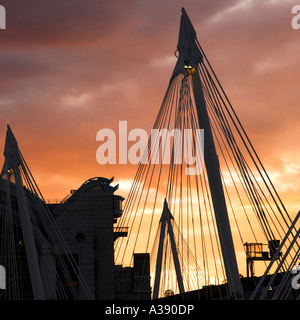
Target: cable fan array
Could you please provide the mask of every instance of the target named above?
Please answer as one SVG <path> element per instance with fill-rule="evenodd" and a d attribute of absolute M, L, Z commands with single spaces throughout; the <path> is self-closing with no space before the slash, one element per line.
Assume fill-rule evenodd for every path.
<path fill-rule="evenodd" d="M 75 260 L 68 248 L 56 224 L 53 216 L 46 204 L 40 191 L 18 147 L 17 142 L 9 126 L 8 125 L 5 149 L 5 160 L 1 174 L 0 183 L 0 221 L 1 225 L 0 236 L 1 247 L 0 264 L 6 268 L 6 290 L 1 290 L 0 299 L 20 300 L 27 299 L 92 299 L 92 296 L 78 268 Z M 40 266 L 35 269 L 35 265 Z"/>
<path fill-rule="evenodd" d="M 151 277 L 154 282 L 157 250 L 153 249 L 157 243 L 157 232 L 165 197 L 178 228 L 174 228 L 174 233 L 182 273 L 190 264 L 199 274 L 197 279 L 204 278 L 201 282 L 189 282 L 188 276 L 185 291 L 199 289 L 208 284 L 213 285 L 227 282 L 218 232 L 209 180 L 207 174 L 203 151 L 200 145 L 203 141 L 196 135 L 199 128 L 199 108 L 206 108 L 220 165 L 220 171 L 235 250 L 240 273 L 244 273 L 246 269 L 246 258 L 245 243 L 274 243 L 283 239 L 292 221 L 240 121 L 197 39 L 194 40 L 202 58 L 194 69 L 190 64 L 185 65 L 186 72 L 173 75 L 171 79 L 153 127 L 157 135 L 150 139 L 142 161 L 139 165 L 126 201 L 123 216 L 119 221 L 118 227 L 129 227 L 129 233 L 127 238 L 118 239 L 115 246 L 115 259 L 117 263 L 132 265 L 132 254 L 136 252 L 151 252 Z M 178 129 L 183 136 L 185 129 L 192 129 L 191 142 L 188 146 L 183 145 L 184 139 L 177 139 L 174 129 Z M 179 294 L 178 284 L 170 287 L 166 277 L 160 288 L 160 298 L 169 290 Z M 267 266 L 267 260 L 259 263 L 258 273 L 262 274 Z M 191 175 L 187 174 L 187 168 L 194 168 L 200 166 L 197 174 Z M 175 275 L 171 262 L 164 274 Z M 161 160 L 170 155 L 170 164 Z M 178 157 L 184 159 L 180 165 Z M 166 138 L 165 134 L 166 130 L 170 133 Z M 291 233 L 296 234 L 296 227 Z M 271 248 L 272 253 L 278 248 Z M 288 243 L 281 249 L 284 251 Z M 197 154 L 198 161 L 194 160 Z"/>

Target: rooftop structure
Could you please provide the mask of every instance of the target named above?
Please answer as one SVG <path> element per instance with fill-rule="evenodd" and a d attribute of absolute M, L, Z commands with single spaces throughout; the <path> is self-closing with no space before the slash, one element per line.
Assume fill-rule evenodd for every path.
<path fill-rule="evenodd" d="M 56 222 L 64 237 L 72 254 L 77 260 L 78 266 L 90 289 L 94 294 L 96 299 L 110 299 L 114 298 L 114 284 L 115 280 L 114 271 L 114 240 L 120 236 L 126 236 L 128 230 L 124 229 L 120 230 L 114 228 L 113 225 L 122 214 L 122 203 L 124 199 L 120 196 L 113 194 L 119 186 L 111 186 L 113 179 L 108 179 L 101 177 L 90 179 L 83 183 L 79 189 L 73 190 L 71 195 L 66 200 L 59 204 L 50 204 L 49 206 L 55 217 Z"/>

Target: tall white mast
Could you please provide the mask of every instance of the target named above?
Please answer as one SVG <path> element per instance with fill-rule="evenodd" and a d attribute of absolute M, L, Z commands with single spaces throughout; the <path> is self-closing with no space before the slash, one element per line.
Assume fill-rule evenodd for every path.
<path fill-rule="evenodd" d="M 179 74 L 192 77 L 192 86 L 197 110 L 197 114 L 200 128 L 204 130 L 204 145 L 205 147 L 204 158 L 214 210 L 222 253 L 230 293 L 237 298 L 243 298 L 243 290 L 241 285 L 234 247 L 223 188 L 220 174 L 220 170 L 218 158 L 216 151 L 205 100 L 202 89 L 202 85 L 198 71 L 198 63 L 203 63 L 203 58 L 196 42 L 196 33 L 184 8 L 182 8 L 182 12 L 180 25 L 178 45 L 177 48 L 179 55 L 171 80 Z"/>

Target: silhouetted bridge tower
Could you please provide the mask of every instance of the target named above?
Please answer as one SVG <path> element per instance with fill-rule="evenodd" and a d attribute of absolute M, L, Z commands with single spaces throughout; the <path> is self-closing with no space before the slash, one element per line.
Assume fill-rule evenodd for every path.
<path fill-rule="evenodd" d="M 262 260 L 260 274 L 267 270 L 269 274 L 279 264 L 281 268 L 274 270 L 279 274 L 284 271 L 287 275 L 292 267 L 298 263 L 299 241 L 297 237 L 297 229 L 281 200 L 250 140 L 196 37 L 196 32 L 185 10 L 182 8 L 178 42 L 175 54 L 178 58 L 165 95 L 153 127 L 157 133 L 155 139 L 151 138 L 139 166 L 126 202 L 123 216 L 118 226 L 129 226 L 129 236 L 116 243 L 116 260 L 121 262 L 130 261 L 130 252 L 151 251 L 153 298 L 163 297 L 171 292 L 182 294 L 187 291 L 204 288 L 223 283 L 226 287 L 228 298 L 243 299 L 244 293 L 241 276 L 241 269 L 246 270 L 245 262 L 252 271 L 251 277 L 255 283 L 253 268 L 254 260 Z M 269 243 L 269 252 L 260 252 L 260 257 L 251 257 L 247 244 Z M 191 144 L 187 148 L 176 134 L 185 132 L 186 129 L 192 129 Z M 172 155 L 168 166 L 160 160 L 168 152 Z M 204 136 L 196 135 L 199 129 L 204 129 Z M 179 161 L 185 152 L 185 161 Z M 158 224 L 158 231 L 155 237 L 155 229 Z M 186 174 L 194 170 L 195 174 Z M 176 223 L 176 232 L 172 226 Z M 272 263 L 272 269 L 266 267 Z M 168 136 L 166 132 L 173 133 Z"/>
<path fill-rule="evenodd" d="M 186 12 L 182 9 L 177 49 L 175 54 L 178 58 L 156 119 L 153 126 L 154 132 L 143 155 L 126 201 L 123 214 L 112 216 L 107 228 L 111 237 L 108 254 L 98 255 L 102 266 L 109 260 L 111 268 L 99 275 L 98 283 L 114 283 L 119 269 L 134 277 L 133 294 L 150 297 L 150 288 L 142 285 L 149 280 L 148 269 L 151 269 L 152 298 L 156 299 L 175 294 L 184 295 L 193 291 L 199 298 L 258 299 L 281 299 L 300 298 L 295 278 L 300 262 L 299 223 L 300 211 L 293 220 L 288 213 L 260 159 L 197 39 L 195 30 Z M 5 261 L 11 277 L 9 298 L 20 299 L 27 293 L 20 290 L 20 270 L 29 278 L 33 299 L 93 299 L 93 295 L 75 260 L 20 151 L 16 139 L 8 125 L 4 153 L 5 159 L 0 178 L 1 262 Z M 129 268 L 117 268 L 117 264 L 132 266 L 134 258 L 139 270 L 135 273 Z M 253 268 L 254 260 L 261 263 L 256 265 L 261 277 L 257 278 Z M 79 244 L 86 239 L 84 234 L 78 234 L 76 240 Z M 161 161 L 166 154 L 170 154 L 170 163 Z M 248 277 L 244 280 L 240 273 L 248 269 Z M 117 208 L 121 213 L 120 205 L 123 200 L 118 197 Z M 125 298 L 126 278 L 122 277 Z M 107 292 L 114 293 L 114 289 L 107 286 Z M 112 227 L 118 216 L 118 227 Z M 263 244 L 268 244 L 268 251 L 263 249 Z M 199 130 L 203 130 L 205 135 L 199 135 Z M 25 259 L 27 270 L 23 271 Z M 98 190 L 104 186 L 95 185 Z M 77 279 L 81 285 L 78 291 Z"/>

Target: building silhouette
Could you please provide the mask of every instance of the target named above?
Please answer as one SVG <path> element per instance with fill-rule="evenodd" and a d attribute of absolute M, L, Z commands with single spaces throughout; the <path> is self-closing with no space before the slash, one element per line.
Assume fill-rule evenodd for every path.
<path fill-rule="evenodd" d="M 38 250 L 38 259 L 44 287 L 50 288 L 45 291 L 44 299 L 73 299 L 72 292 L 75 288 L 79 299 L 86 299 L 85 288 L 86 284 L 91 295 L 91 299 L 101 300 L 110 299 L 150 299 L 151 294 L 150 281 L 150 259 L 149 254 L 139 253 L 134 255 L 134 266 L 124 268 L 120 265 L 115 266 L 114 259 L 114 241 L 120 237 L 126 237 L 128 228 L 118 228 L 113 226 L 122 215 L 122 204 L 124 197 L 114 194 L 118 186 L 110 186 L 113 180 L 100 177 L 88 179 L 79 189 L 73 191 L 60 203 L 47 204 L 24 186 L 24 190 L 30 209 L 37 219 L 33 225 L 34 233 L 42 237 L 41 243 L 47 244 L 48 235 L 54 234 L 53 224 L 46 225 L 39 221 L 39 215 L 36 209 L 36 205 L 49 208 L 56 225 L 59 229 L 69 250 L 66 254 L 62 245 L 58 244 L 50 247 L 51 254 L 43 254 L 43 248 Z M 33 299 L 32 281 L 29 270 L 28 261 L 20 218 L 20 213 L 16 191 L 16 184 L 1 177 L 0 182 L 0 190 L 1 226 L 5 225 L 7 217 L 3 214 L 7 208 L 7 203 L 9 199 L 12 216 L 12 232 L 7 228 L 0 233 L 1 253 L 1 264 L 7 267 L 7 289 L 0 291 L 0 299 Z M 55 267 L 55 276 L 46 277 L 46 269 L 52 262 Z M 83 282 L 71 265 L 70 258 L 74 261 L 85 282 Z M 58 277 L 63 287 L 63 294 L 57 283 Z M 12 250 L 8 252 L 8 242 L 12 244 Z M 64 260 L 62 267 L 58 262 L 59 258 Z M 7 182 L 9 186 L 9 198 L 7 194 Z M 71 278 L 71 283 L 66 281 L 67 277 Z M 17 271 L 12 273 L 13 268 Z"/>
<path fill-rule="evenodd" d="M 122 203 L 124 198 L 113 193 L 118 189 L 118 185 L 114 187 L 110 185 L 113 180 L 99 177 L 86 180 L 78 190 L 72 190 L 70 194 L 59 204 L 48 204 L 55 217 L 56 222 L 63 234 L 72 254 L 77 262 L 78 266 L 90 289 L 95 295 L 95 299 L 114 299 L 123 297 L 132 299 L 137 298 L 150 299 L 151 290 L 150 285 L 150 261 L 149 254 L 134 254 L 134 266 L 123 268 L 121 265 L 115 266 L 114 261 L 114 241 L 118 238 L 127 236 L 127 228 L 118 228 L 113 226 L 122 215 Z M 80 294 L 80 284 L 79 286 L 79 296 Z"/>

